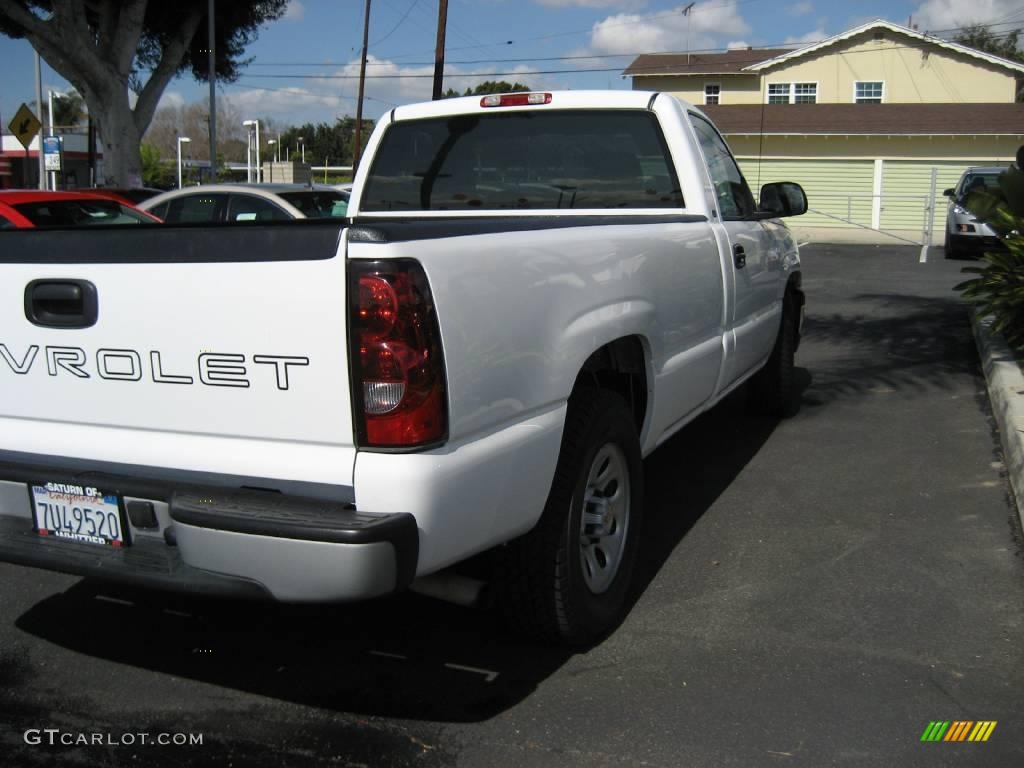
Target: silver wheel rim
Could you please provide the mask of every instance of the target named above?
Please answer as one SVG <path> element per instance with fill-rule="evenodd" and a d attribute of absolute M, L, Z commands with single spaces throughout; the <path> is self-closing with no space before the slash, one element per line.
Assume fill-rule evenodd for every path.
<path fill-rule="evenodd" d="M 609 443 L 603 446 L 596 454 L 589 469 L 583 498 L 580 533 L 580 565 L 585 584 L 592 593 L 601 594 L 609 589 L 620 567 L 628 530 L 630 507 L 630 479 L 625 455 L 617 445 Z"/>

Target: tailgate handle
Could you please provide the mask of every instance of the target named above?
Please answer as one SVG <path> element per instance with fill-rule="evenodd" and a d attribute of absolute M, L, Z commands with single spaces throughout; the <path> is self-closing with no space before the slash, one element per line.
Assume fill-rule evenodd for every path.
<path fill-rule="evenodd" d="M 98 317 L 98 298 L 95 286 L 87 280 L 73 279 L 41 279 L 32 281 L 25 287 L 24 300 L 25 317 L 34 325 L 53 328 L 87 328 L 95 324 Z"/>

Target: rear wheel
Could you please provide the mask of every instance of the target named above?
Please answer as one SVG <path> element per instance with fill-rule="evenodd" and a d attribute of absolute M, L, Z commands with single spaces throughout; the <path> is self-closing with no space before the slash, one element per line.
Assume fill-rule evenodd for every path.
<path fill-rule="evenodd" d="M 797 303 L 792 294 L 788 293 L 783 303 L 783 313 L 777 338 L 771 354 L 765 366 L 751 378 L 748 393 L 749 403 L 754 411 L 760 415 L 779 418 L 793 415 L 797 409 L 795 381 L 795 352 L 797 344 Z"/>
<path fill-rule="evenodd" d="M 516 629 L 540 640 L 582 647 L 598 641 L 620 624 L 627 608 L 628 590 L 637 553 L 642 507 L 642 464 L 639 444 L 630 410 L 620 396 L 602 390 L 581 389 L 571 399 L 554 481 L 542 517 L 532 531 L 507 545 L 500 554 L 503 565 L 501 607 Z"/>
<path fill-rule="evenodd" d="M 944 259 L 959 259 L 961 255 L 959 251 L 958 252 L 953 245 L 948 229 L 945 234 L 944 247 Z"/>

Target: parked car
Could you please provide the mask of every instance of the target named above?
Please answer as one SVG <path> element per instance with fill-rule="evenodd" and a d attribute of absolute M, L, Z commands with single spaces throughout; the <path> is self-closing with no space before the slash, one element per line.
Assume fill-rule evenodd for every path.
<path fill-rule="evenodd" d="M 14 229 L 48 227 L 76 227 L 83 226 L 161 223 L 158 218 L 131 205 L 94 192 L 74 191 L 0 190 L 0 229 Z"/>
<path fill-rule="evenodd" d="M 985 251 L 1004 249 L 1005 245 L 992 228 L 980 220 L 966 207 L 970 196 L 978 192 L 993 191 L 998 190 L 998 176 L 1007 169 L 1006 167 L 969 167 L 963 174 L 955 187 L 944 190 L 944 195 L 950 198 L 947 213 L 945 237 L 945 257 L 949 259 L 965 256 L 978 256 Z"/>
<path fill-rule="evenodd" d="M 140 209 L 149 211 L 168 223 L 209 223 L 247 221 L 277 221 L 310 218 L 342 218 L 346 216 L 348 200 L 346 195 L 326 185 L 305 185 L 274 183 L 257 184 L 221 184 L 182 188 L 153 197 L 140 204 Z"/>

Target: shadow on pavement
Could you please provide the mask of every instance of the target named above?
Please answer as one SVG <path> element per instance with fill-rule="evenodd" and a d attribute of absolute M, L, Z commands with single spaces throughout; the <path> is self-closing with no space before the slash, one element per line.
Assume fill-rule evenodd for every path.
<path fill-rule="evenodd" d="M 842 397 L 878 391 L 922 391 L 929 388 L 951 388 L 951 376 L 973 373 L 978 365 L 966 305 L 957 297 L 927 297 L 893 294 L 861 294 L 851 298 L 863 307 L 860 312 L 818 316 L 809 311 L 805 321 L 803 344 L 824 347 L 827 356 L 829 346 L 843 353 L 815 363 L 815 385 L 813 391 L 805 396 L 804 404 L 813 406 Z"/>
<path fill-rule="evenodd" d="M 151 592 L 145 593 L 92 581 L 83 581 L 34 605 L 15 622 L 21 630 L 76 653 L 304 705 L 360 715 L 448 722 L 473 722 L 489 719 L 522 701 L 571 657 L 571 652 L 532 644 L 507 633 L 494 610 L 469 610 L 410 593 L 358 605 L 306 606 L 220 601 Z M 675 436 L 645 462 L 647 515 L 634 593 L 639 598 L 685 535 L 762 446 L 776 424 L 745 417 L 745 394 L 741 390 Z M 0 669 L 0 682 L 12 690 L 25 685 L 24 676 L 36 670 Z"/>

